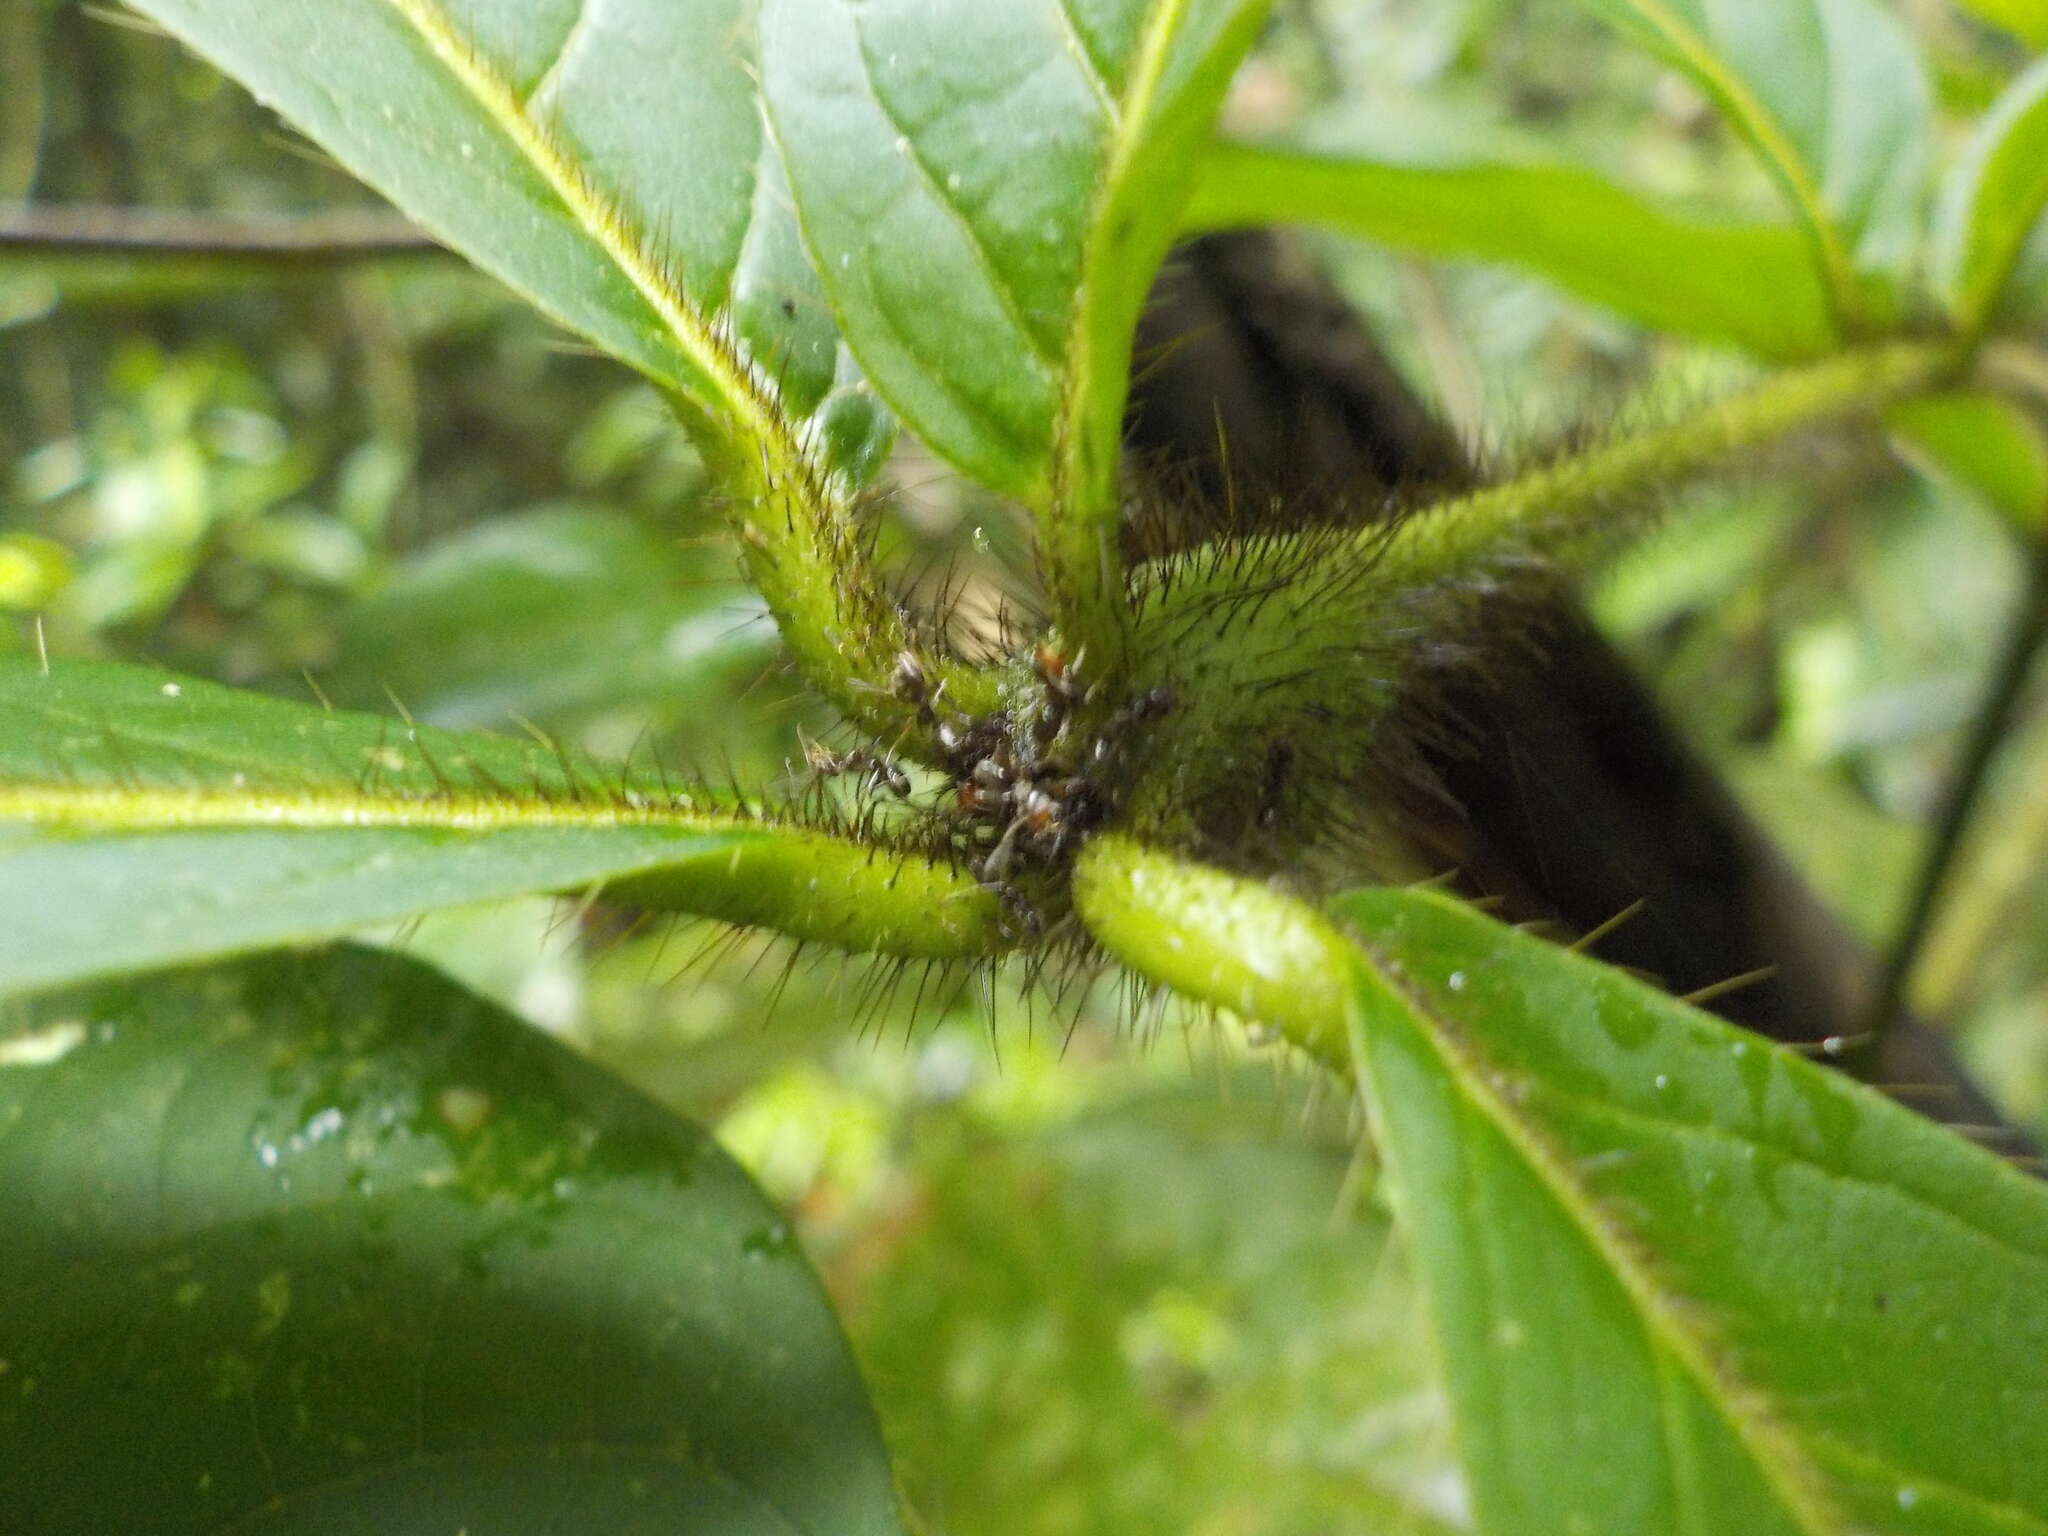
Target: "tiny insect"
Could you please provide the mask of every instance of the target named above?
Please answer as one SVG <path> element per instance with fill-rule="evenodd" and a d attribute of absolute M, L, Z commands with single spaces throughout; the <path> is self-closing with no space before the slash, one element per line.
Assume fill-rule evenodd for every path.
<path fill-rule="evenodd" d="M 1082 701 L 1086 692 L 1081 673 L 1081 664 L 1085 657 L 1085 648 L 1070 661 L 1052 646 L 1040 641 L 1034 649 L 1034 669 L 1049 695 L 1068 708 Z"/>
<path fill-rule="evenodd" d="M 916 707 L 921 714 L 928 714 L 931 706 L 931 694 L 928 677 L 922 662 L 912 651 L 906 649 L 897 653 L 890 677 L 890 692 L 897 698 Z"/>
<path fill-rule="evenodd" d="M 1084 703 L 1091 691 L 1084 682 L 1081 669 L 1086 649 L 1070 659 L 1048 644 L 1041 642 L 1035 647 L 1033 658 L 1034 670 L 1044 690 L 1046 703 L 1031 727 L 1036 746 L 1045 748 L 1063 731 L 1074 711 Z"/>
<path fill-rule="evenodd" d="M 1090 754 L 1094 764 L 1099 767 L 1109 763 L 1121 754 L 1131 733 L 1137 726 L 1157 720 L 1171 712 L 1177 700 L 1177 692 L 1170 685 L 1152 688 L 1109 718 L 1093 743 Z"/>
<path fill-rule="evenodd" d="M 816 773 L 828 776 L 865 774 L 868 786 L 884 788 L 899 798 L 907 798 L 911 792 L 911 780 L 901 767 L 887 757 L 859 747 L 842 753 L 835 753 L 818 742 L 805 742 L 805 762 Z"/>

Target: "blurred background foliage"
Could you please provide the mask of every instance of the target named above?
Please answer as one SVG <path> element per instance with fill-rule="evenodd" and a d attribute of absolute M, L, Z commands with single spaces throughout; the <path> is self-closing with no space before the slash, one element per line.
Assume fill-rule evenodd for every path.
<path fill-rule="evenodd" d="M 856 1336 L 912 1498 L 930 1529 L 1040 1536 L 1144 1528 L 1243 1536 L 1454 1529 L 1462 1515 L 1440 1411 L 1373 1176 L 1343 1112 L 1245 1040 L 1173 1017 L 1132 1020 L 1113 990 L 1059 998 L 791 955 L 779 946 L 534 902 L 438 916 L 389 935 L 711 1125 L 793 1215 Z M 654 394 L 452 261 L 425 252 L 354 265 L 145 260 L 4 248 L 0 264 L 0 647 L 147 659 L 236 683 L 470 727 L 534 727 L 608 757 L 651 751 L 686 772 L 795 786 L 798 731 L 829 736 L 830 720 L 802 698 L 733 562 L 698 464 Z M 1884 939 L 2026 570 L 2028 535 L 1967 489 L 1883 453 L 1805 446 L 1685 504 L 1593 592 L 1595 610 L 1829 900 L 1874 944 Z M 1504 133 L 1672 197 L 1767 213 L 1773 194 L 1697 93 L 1567 5 L 1502 0 L 1283 0 L 1272 35 L 1232 95 L 1232 126 L 1421 153 Z M 206 67 L 124 13 L 66 0 L 0 0 L 0 203 L 382 220 L 373 198 Z M 1651 336 L 1499 267 L 1427 265 L 1350 243 L 1315 242 L 1416 382 L 1477 446 L 1503 462 L 1630 402 L 1650 416 L 1735 375 L 1733 358 Z M 2011 1114 L 2048 1134 L 2047 718 L 2037 691 L 2005 748 L 1913 988 Z M 942 475 L 910 445 L 899 454 L 884 541 L 906 584 L 952 592 L 967 622 L 1015 599 L 1020 531 L 1005 509 Z M 1906 4 L 1954 130 L 2025 61 L 2024 45 L 1939 0 Z"/>

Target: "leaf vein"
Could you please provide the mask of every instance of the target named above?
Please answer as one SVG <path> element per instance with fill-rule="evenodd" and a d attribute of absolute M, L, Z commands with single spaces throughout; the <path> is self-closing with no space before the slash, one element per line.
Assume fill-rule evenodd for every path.
<path fill-rule="evenodd" d="M 863 79 L 871 101 L 903 147 L 904 156 L 935 205 L 947 214 L 963 235 L 982 276 L 1031 354 L 1050 372 L 1057 376 L 1059 362 L 1040 340 L 1029 323 L 1020 296 L 994 259 L 982 234 L 921 153 L 916 140 L 879 89 L 872 50 L 856 10 L 854 22 Z"/>
<path fill-rule="evenodd" d="M 1120 130 L 1122 125 L 1122 107 L 1110 87 L 1106 71 L 1090 46 L 1073 10 L 1073 0 L 1053 0 L 1054 13 L 1060 23 L 1069 50 L 1079 66 L 1084 79 L 1095 95 L 1114 131 Z"/>
<path fill-rule="evenodd" d="M 524 109 L 512 87 L 447 16 L 438 0 L 386 0 L 546 184 L 578 227 L 593 240 L 653 311 L 685 358 L 717 389 L 745 436 L 764 445 L 773 444 L 789 462 L 808 465 L 808 457 L 783 420 L 764 375 L 741 356 L 724 330 L 701 314 L 653 254 L 643 235 L 630 229 L 621 210 L 607 205 L 587 176 Z"/>
<path fill-rule="evenodd" d="M 764 816 L 749 806 L 724 812 L 614 803 L 587 804 L 514 801 L 468 793 L 409 796 L 389 793 L 313 791 L 291 793 L 19 784 L 0 786 L 0 818 L 44 824 L 73 824 L 153 831 L 289 827 L 311 830 L 376 828 L 486 832 L 536 828 L 590 830 L 634 829 L 745 836 L 764 830 Z"/>
<path fill-rule="evenodd" d="M 2034 1268 L 2048 1268 L 2048 1251 L 2029 1249 L 1953 1211 L 1931 1203 L 1925 1197 L 1898 1184 L 1823 1164 L 1806 1154 L 1766 1141 L 1743 1135 L 1723 1125 L 1666 1119 L 1608 1101 L 1595 1101 L 1545 1084 L 1536 1089 L 1543 1097 L 1571 1107 L 1576 1113 L 1643 1131 L 1660 1132 L 1675 1139 L 1692 1137 L 1735 1145 L 1784 1159 L 1787 1163 L 1811 1169 L 1829 1181 L 1851 1187 L 1894 1196 L 1963 1233 L 1992 1246 L 2010 1258 Z"/>
<path fill-rule="evenodd" d="M 1456 1026 L 1436 1010 L 1433 999 L 1400 974 L 1382 951 L 1361 936 L 1353 938 L 1375 984 L 1400 1002 L 1419 1023 L 1417 1033 L 1443 1067 L 1448 1081 L 1501 1135 L 1620 1284 L 1651 1340 L 1691 1377 L 1802 1531 L 1848 1536 L 1852 1527 L 1812 1487 L 1818 1473 L 1776 1427 L 1737 1407 L 1762 1399 L 1684 1323 L 1684 1306 L 1634 1254 L 1616 1222 L 1558 1152 L 1499 1095 L 1472 1048 L 1460 1040 Z"/>

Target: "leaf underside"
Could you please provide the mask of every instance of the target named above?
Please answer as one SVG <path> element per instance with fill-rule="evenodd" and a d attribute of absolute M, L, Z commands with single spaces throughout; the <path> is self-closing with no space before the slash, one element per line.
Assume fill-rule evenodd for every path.
<path fill-rule="evenodd" d="M 137 8 L 208 56 L 437 236 L 599 346 L 681 395 L 748 460 L 769 439 L 801 440 L 822 464 L 859 476 L 878 468 L 892 428 L 845 353 L 801 242 L 775 151 L 767 142 L 753 88 L 754 0 L 539 0 L 477 4 L 430 0 L 138 0 Z"/>

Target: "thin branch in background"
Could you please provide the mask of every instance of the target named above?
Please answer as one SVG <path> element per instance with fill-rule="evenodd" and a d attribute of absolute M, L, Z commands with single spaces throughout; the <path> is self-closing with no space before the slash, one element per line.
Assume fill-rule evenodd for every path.
<path fill-rule="evenodd" d="M 39 11 L 29 5 L 0 6 L 0 56 L 9 60 L 6 70 L 7 90 L 0 93 L 0 196 L 11 200 L 26 198 L 33 189 L 41 158 L 45 95 Z"/>
<path fill-rule="evenodd" d="M 296 268 L 444 254 L 443 248 L 399 215 L 369 208 L 304 215 L 245 215 L 86 205 L 24 205 L 0 209 L 0 251 L 44 256 L 116 258 L 126 262 L 159 257 L 184 263 L 211 258 Z"/>
<path fill-rule="evenodd" d="M 1942 890 L 1989 775 L 1991 763 L 2008 732 L 2036 656 L 2048 634 L 2048 535 L 2038 542 L 2026 590 L 2014 616 L 1988 690 L 1975 715 L 1960 761 L 1944 793 L 1931 842 L 1918 871 L 1906 914 L 1892 942 L 1866 1017 L 1868 1042 L 1861 1051 L 1875 1053 L 1899 1014 L 1908 982 L 1927 938 Z"/>

